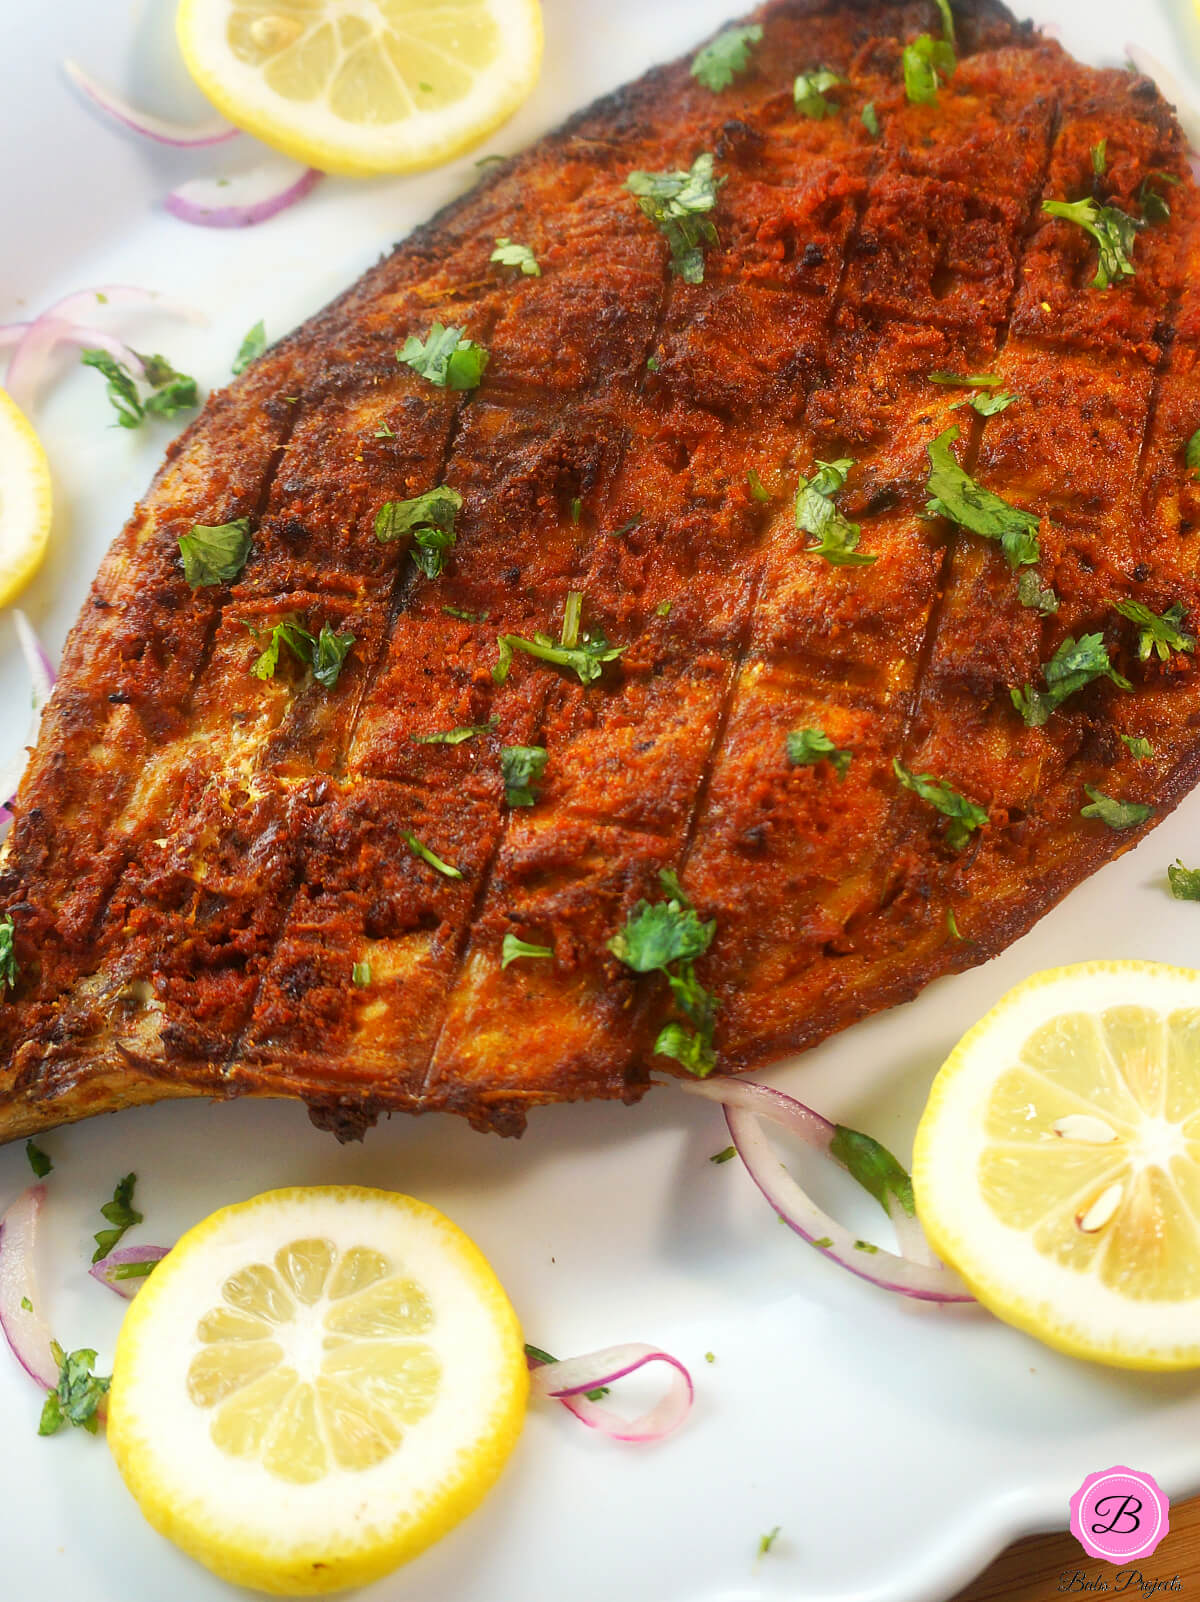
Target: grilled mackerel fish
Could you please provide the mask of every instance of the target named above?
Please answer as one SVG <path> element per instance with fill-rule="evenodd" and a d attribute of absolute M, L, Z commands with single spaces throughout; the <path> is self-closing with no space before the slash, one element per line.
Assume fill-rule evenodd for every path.
<path fill-rule="evenodd" d="M 796 1050 L 997 952 L 1180 801 L 1199 775 L 1200 696 L 1193 652 L 1200 496 L 1187 445 L 1200 423 L 1200 213 L 1177 122 L 1148 80 L 1088 69 L 989 0 L 888 4 L 777 0 L 704 55 L 650 71 L 491 174 L 219 394 L 180 440 L 106 559 L 69 641 L 0 870 L 0 902 L 14 942 L 0 1014 L 0 1139 L 165 1096 L 292 1096 L 344 1139 L 390 1110 L 459 1112 L 480 1128 L 519 1133 L 530 1105 L 579 1098 L 640 1098 L 651 1070 L 738 1072 Z"/>

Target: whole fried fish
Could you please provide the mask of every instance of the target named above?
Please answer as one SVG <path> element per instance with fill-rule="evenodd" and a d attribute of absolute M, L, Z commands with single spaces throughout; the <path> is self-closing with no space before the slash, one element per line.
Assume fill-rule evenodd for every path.
<path fill-rule="evenodd" d="M 294 1096 L 344 1139 L 389 1110 L 449 1109 L 482 1128 L 519 1133 L 531 1103 L 643 1094 L 650 1069 L 738 1071 L 799 1048 L 998 951 L 1179 802 L 1200 772 L 1200 702 L 1193 649 L 1200 498 L 1188 446 L 1200 423 L 1197 193 L 1175 118 L 1146 78 L 1085 68 L 991 0 L 776 0 L 690 58 L 650 72 L 497 169 L 206 404 L 110 551 L 69 641 L 0 870 L 0 905 L 13 941 L 0 1017 L 0 1139 L 164 1096 Z"/>

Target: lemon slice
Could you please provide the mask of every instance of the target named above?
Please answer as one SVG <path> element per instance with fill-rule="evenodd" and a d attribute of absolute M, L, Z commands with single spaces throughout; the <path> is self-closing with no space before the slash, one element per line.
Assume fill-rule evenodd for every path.
<path fill-rule="evenodd" d="M 52 497 L 49 465 L 39 439 L 25 416 L 4 390 L 0 388 L 0 606 L 7 605 L 17 597 L 38 570 L 45 555 L 51 525 Z"/>
<path fill-rule="evenodd" d="M 521 1429 L 529 1386 L 521 1336 L 510 1302 L 478 1249 L 441 1213 L 406 1196 L 354 1187 L 277 1190 L 217 1212 L 182 1237 L 132 1302 L 116 1345 L 107 1435 L 119 1469 L 150 1523 L 227 1581 L 281 1594 L 315 1593 L 368 1582 L 420 1551 L 474 1509 L 499 1473 Z"/>
<path fill-rule="evenodd" d="M 917 1211 L 935 1250 L 961 1274 L 981 1302 L 999 1316 L 1073 1355 L 1137 1369 L 1173 1369 L 1200 1365 L 1200 973 L 1142 962 L 1092 962 L 1039 974 L 1009 993 L 958 1045 L 936 1078 L 916 1136 L 913 1177 Z"/>
<path fill-rule="evenodd" d="M 356 175 L 415 170 L 446 160 L 489 134 L 525 100 L 535 84 L 543 50 L 539 0 L 180 0 L 176 30 L 187 67 L 202 91 L 232 122 L 295 159 L 327 172 Z"/>

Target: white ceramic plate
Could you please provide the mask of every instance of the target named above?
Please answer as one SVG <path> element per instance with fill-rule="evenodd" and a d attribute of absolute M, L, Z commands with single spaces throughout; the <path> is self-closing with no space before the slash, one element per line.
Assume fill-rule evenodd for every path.
<path fill-rule="evenodd" d="M 686 1360 L 698 1381 L 698 1402 L 685 1430 L 655 1449 L 623 1448 L 592 1436 L 557 1407 L 535 1407 L 510 1469 L 480 1512 L 428 1554 L 369 1593 L 380 1602 L 766 1602 L 933 1602 L 950 1594 L 1017 1533 L 1067 1525 L 1068 1499 L 1088 1472 L 1119 1462 L 1150 1470 L 1174 1497 L 1200 1490 L 1200 1392 L 1191 1376 L 1139 1377 L 1073 1363 L 978 1313 L 947 1314 L 898 1303 L 809 1252 L 775 1223 L 738 1165 L 707 1162 L 727 1138 L 715 1110 L 663 1089 L 637 1108 L 565 1107 L 538 1112 L 520 1143 L 480 1137 L 452 1118 L 397 1119 L 348 1149 L 315 1132 L 299 1106 L 167 1104 L 53 1133 L 43 1142 L 55 1161 L 41 1263 L 44 1302 L 62 1341 L 110 1356 L 122 1305 L 84 1273 L 100 1204 L 131 1168 L 146 1221 L 129 1239 L 167 1243 L 214 1207 L 279 1184 L 350 1181 L 408 1190 L 441 1206 L 477 1239 L 511 1293 L 530 1339 L 564 1356 L 626 1339 L 653 1339 Z M 251 148 L 177 154 L 147 147 L 104 126 L 68 92 L 56 64 L 68 54 L 161 113 L 202 114 L 173 52 L 169 0 L 58 0 L 57 5 L 0 7 L 0 321 L 30 313 L 75 287 L 122 281 L 150 285 L 205 307 L 210 328 L 129 323 L 139 345 L 162 349 L 207 386 L 223 382 L 243 332 L 261 316 L 274 338 L 353 279 L 385 247 L 474 180 L 471 157 L 425 177 L 353 185 L 331 181 L 295 210 L 246 234 L 191 229 L 162 214 L 161 195 L 183 177 L 254 159 Z M 774 1076 L 832 1115 L 871 1131 L 905 1156 L 931 1075 L 962 1031 L 1011 985 L 1044 966 L 1094 957 L 1138 956 L 1200 966 L 1200 909 L 1168 898 L 1164 868 L 1178 853 L 1195 863 L 1200 796 L 1195 796 L 1135 851 L 1089 880 L 1027 937 L 985 968 L 930 987 L 916 1003 L 862 1024 Z M 227 1590 L 144 1525 L 99 1438 L 35 1436 L 40 1398 L 14 1364 L 0 1360 L 0 1547 L 4 1595 L 109 1602 L 216 1602 Z M 59 648 L 104 550 L 155 469 L 167 434 L 109 429 L 98 377 L 77 372 L 55 387 L 36 418 L 54 466 L 57 512 L 51 558 L 23 602 L 53 649 Z M 516 150 L 597 94 L 686 47 L 729 14 L 728 0 L 547 0 L 547 59 L 537 94 L 485 149 Z M 1119 61 L 1128 31 L 1166 60 L 1198 59 L 1191 22 L 1150 2 L 1132 19 L 1120 0 L 1039 0 L 1039 20 L 1059 23 L 1066 45 L 1091 62 Z M 27 688 L 8 621 L 0 615 L 0 757 L 22 740 Z M 883 1226 L 873 1203 L 838 1175 L 820 1181 L 865 1232 Z M 0 1150 L 0 1204 L 30 1180 L 21 1146 Z M 781 1526 L 769 1555 L 757 1558 L 759 1535 Z"/>

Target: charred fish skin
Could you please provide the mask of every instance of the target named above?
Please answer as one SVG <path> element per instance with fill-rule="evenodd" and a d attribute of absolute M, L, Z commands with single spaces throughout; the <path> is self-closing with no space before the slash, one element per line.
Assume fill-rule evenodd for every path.
<path fill-rule="evenodd" d="M 664 977 L 633 973 L 609 942 L 670 873 L 716 934 L 694 971 L 715 1002 L 717 1071 L 739 1071 L 800 1048 L 999 950 L 1174 806 L 1200 777 L 1191 655 L 1148 653 L 1118 601 L 1196 621 L 1198 494 L 1182 450 L 1197 423 L 1197 198 L 1174 117 L 1145 79 L 1084 68 L 994 3 L 954 4 L 956 66 L 924 99 L 905 88 L 905 49 L 944 30 L 938 6 L 777 0 L 747 19 L 763 28 L 743 73 L 717 92 L 690 73 L 692 54 L 615 92 L 489 175 L 206 404 L 112 548 L 74 629 L 0 868 L 0 903 L 14 923 L 19 976 L 0 1009 L 0 1139 L 166 1095 L 296 1097 L 342 1139 L 389 1111 L 453 1110 L 481 1128 L 519 1134 L 530 1105 L 573 1098 L 639 1099 L 654 1069 L 683 1071 L 653 1047 L 673 1008 Z M 930 507 L 931 444 L 942 438 L 958 468 L 1036 528 L 1034 560 Z M 698 270 L 628 188 L 633 173 L 708 173 Z M 379 510 L 446 486 L 461 498 L 441 563 L 418 564 L 411 541 L 376 538 Z M 237 580 L 192 591 L 178 561 L 181 534 L 247 517 L 254 546 Z M 1085 197 L 1136 220 L 1131 275 L 1099 288 L 1093 236 L 1043 205 Z M 1038 722 L 1023 720 L 1010 692 L 1038 686 L 1063 643 L 1096 637 L 1107 665 Z M 440 325 L 487 353 L 473 387 L 439 386 L 396 354 Z M 504 675 L 498 639 L 561 641 L 568 595 L 582 596 L 579 627 L 617 652 L 581 674 L 515 647 Z M 284 649 L 274 675 L 253 671 L 278 624 L 354 640 L 325 684 Z M 835 462 L 838 554 L 796 513 L 796 488 Z M 545 750 L 533 804 L 509 804 L 503 752 Z M 985 375 L 1013 402 L 979 412 L 930 374 Z M 1089 787 L 1152 814 L 1120 830 L 1081 812 Z M 837 76 L 820 117 L 793 84 L 818 67 Z M 531 248 L 539 276 L 490 261 L 499 236 Z M 840 760 L 792 760 L 789 735 L 816 730 Z M 506 935 L 552 952 L 504 965 Z"/>

